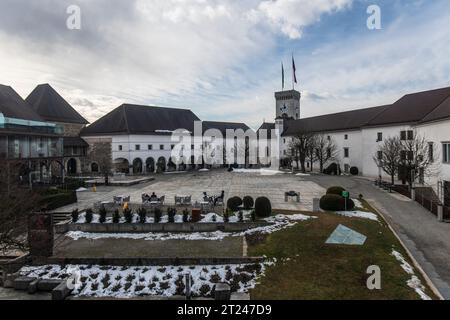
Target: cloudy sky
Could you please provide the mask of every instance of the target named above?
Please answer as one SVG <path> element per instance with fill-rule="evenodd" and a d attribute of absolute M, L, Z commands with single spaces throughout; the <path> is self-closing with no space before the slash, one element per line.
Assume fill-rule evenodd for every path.
<path fill-rule="evenodd" d="M 0 0 L 0 83 L 13 86 L 25 98 L 39 83 L 49 83 L 91 122 L 124 102 L 151 105 L 190 108 L 203 120 L 244 121 L 256 129 L 264 120 L 272 121 L 275 115 L 273 92 L 281 89 L 281 60 L 285 64 L 288 88 L 290 84 L 290 59 L 293 52 L 297 63 L 298 89 L 302 91 L 302 117 L 391 103 L 406 93 L 450 86 L 450 35 L 448 28 L 450 5 L 447 0 L 218 0 Z M 373 3 L 381 8 L 382 30 L 367 29 L 367 7 Z M 67 9 L 72 4 L 81 8 L 81 30 L 70 30 L 66 27 Z"/>

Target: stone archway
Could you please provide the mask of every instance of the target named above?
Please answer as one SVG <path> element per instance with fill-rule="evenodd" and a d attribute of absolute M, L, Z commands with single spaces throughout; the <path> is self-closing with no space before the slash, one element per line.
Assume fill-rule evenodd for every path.
<path fill-rule="evenodd" d="M 93 162 L 91 165 L 91 172 L 94 173 L 98 173 L 99 171 L 99 165 L 97 163 Z"/>
<path fill-rule="evenodd" d="M 146 173 L 154 173 L 156 168 L 155 163 L 155 162 L 154 158 L 150 157 L 148 159 L 147 157 L 146 164 Z"/>
<path fill-rule="evenodd" d="M 157 172 L 165 172 L 166 170 L 166 159 L 164 157 L 160 157 L 157 162 Z"/>
<path fill-rule="evenodd" d="M 67 161 L 66 169 L 68 174 L 71 175 L 76 174 L 77 172 L 77 162 L 75 158 L 72 158 Z"/>
<path fill-rule="evenodd" d="M 115 159 L 114 162 L 115 171 L 121 173 L 129 174 L 130 169 L 129 162 L 127 159 L 123 158 L 117 158 L 119 159 Z"/>
<path fill-rule="evenodd" d="M 142 174 L 143 172 L 143 163 L 141 159 L 139 158 L 137 158 L 133 160 L 133 174 Z"/>
<path fill-rule="evenodd" d="M 167 167 L 168 171 L 172 172 L 175 171 L 176 171 L 177 167 L 177 165 L 171 160 L 173 159 L 169 159 L 169 163 L 168 161 Z"/>

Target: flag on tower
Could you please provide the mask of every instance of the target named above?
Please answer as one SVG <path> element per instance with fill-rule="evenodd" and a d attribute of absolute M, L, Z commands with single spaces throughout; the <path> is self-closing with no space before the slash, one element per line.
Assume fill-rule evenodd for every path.
<path fill-rule="evenodd" d="M 285 76 L 284 67 L 283 63 L 281 63 L 282 73 L 282 90 L 284 90 L 285 84 Z"/>
<path fill-rule="evenodd" d="M 293 77 L 293 81 L 296 85 L 298 82 L 297 83 L 296 71 L 296 67 L 295 63 L 294 56 L 292 56 L 292 63 Z"/>

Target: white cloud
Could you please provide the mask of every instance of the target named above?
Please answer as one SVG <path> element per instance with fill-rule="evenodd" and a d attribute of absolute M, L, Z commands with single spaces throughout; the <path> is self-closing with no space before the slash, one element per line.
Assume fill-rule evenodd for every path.
<path fill-rule="evenodd" d="M 303 43 L 291 40 L 301 36 L 305 28 L 327 15 L 350 8 L 352 0 L 250 0 L 244 1 L 220 0 L 116 0 L 78 1 L 82 11 L 82 31 L 68 31 L 65 27 L 65 7 L 71 0 L 43 0 L 37 3 L 23 0 L 3 0 L 0 7 L 0 83 L 12 85 L 25 97 L 38 83 L 49 82 L 91 121 L 96 119 L 124 102 L 190 108 L 203 119 L 217 120 L 244 121 L 256 128 L 264 118 L 268 121 L 273 119 L 275 110 L 273 92 L 280 87 L 280 47 L 286 44 L 302 47 Z M 408 13 L 381 31 L 360 37 L 344 37 L 298 52 L 297 66 L 300 86 L 303 91 L 302 115 L 307 116 L 394 101 L 401 93 L 448 84 L 450 46 L 445 26 L 450 17 L 440 9 L 432 13 L 425 13 L 417 24 L 407 23 Z M 33 12 L 33 19 L 27 17 L 26 12 Z"/>
<path fill-rule="evenodd" d="M 268 20 L 272 25 L 286 35 L 293 39 L 297 39 L 301 37 L 303 28 L 319 20 L 323 14 L 336 12 L 347 8 L 352 4 L 353 0 L 278 0 L 274 1 L 270 0 L 262 1 L 258 7 L 258 11 L 253 11 L 251 14 L 251 19 L 255 19 L 260 13 L 261 17 L 260 20 Z"/>

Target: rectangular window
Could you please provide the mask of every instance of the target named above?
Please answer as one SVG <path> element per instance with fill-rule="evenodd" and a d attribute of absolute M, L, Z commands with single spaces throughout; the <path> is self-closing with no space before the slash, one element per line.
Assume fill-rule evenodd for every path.
<path fill-rule="evenodd" d="M 344 139 L 347 140 L 348 140 L 348 136 L 349 135 L 345 134 Z"/>
<path fill-rule="evenodd" d="M 414 132 L 412 130 L 408 130 L 410 131 L 407 131 L 407 139 L 410 140 L 414 140 Z"/>
<path fill-rule="evenodd" d="M 119 151 L 122 151 L 123 150 L 123 146 L 121 145 L 119 145 L 118 148 Z"/>
<path fill-rule="evenodd" d="M 344 156 L 345 158 L 349 158 L 349 148 L 344 148 Z"/>
<path fill-rule="evenodd" d="M 443 155 L 443 163 L 450 164 L 450 143 L 443 143 L 443 147 L 442 151 Z"/>
<path fill-rule="evenodd" d="M 194 150 L 195 149 L 195 145 L 193 143 L 191 146 L 191 150 Z"/>
<path fill-rule="evenodd" d="M 378 160 L 382 160 L 383 158 L 383 152 L 382 151 L 378 151 L 378 156 L 377 154 Z"/>
<path fill-rule="evenodd" d="M 407 136 L 406 131 L 401 131 L 400 133 L 400 137 L 402 141 L 406 141 L 406 134 Z"/>
<path fill-rule="evenodd" d="M 428 157 L 430 162 L 434 162 L 434 144 L 433 142 L 429 142 L 428 145 Z"/>
<path fill-rule="evenodd" d="M 409 151 L 407 152 L 408 158 L 408 160 L 411 161 L 414 159 L 414 152 L 413 151 Z"/>
<path fill-rule="evenodd" d="M 383 134 L 384 133 L 380 132 L 378 133 L 377 134 L 377 142 L 382 142 L 383 140 Z"/>
<path fill-rule="evenodd" d="M 148 150 L 151 150 L 149 151 L 153 150 L 153 145 L 148 145 Z"/>
<path fill-rule="evenodd" d="M 406 161 L 407 152 L 405 151 L 401 151 L 400 153 L 400 157 L 402 161 Z"/>
<path fill-rule="evenodd" d="M 136 151 L 140 151 L 140 145 L 135 145 L 135 149 Z"/>
<path fill-rule="evenodd" d="M 164 150 L 164 145 L 161 144 L 160 146 L 160 150 Z"/>

